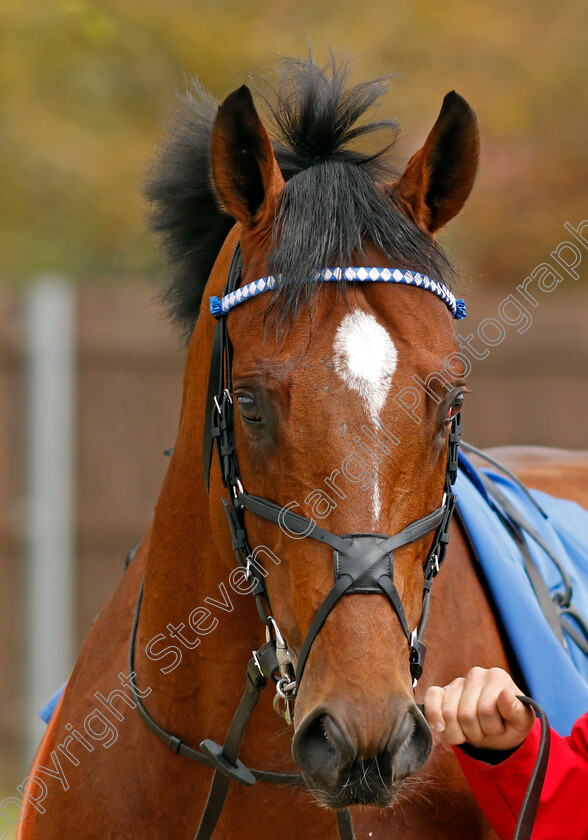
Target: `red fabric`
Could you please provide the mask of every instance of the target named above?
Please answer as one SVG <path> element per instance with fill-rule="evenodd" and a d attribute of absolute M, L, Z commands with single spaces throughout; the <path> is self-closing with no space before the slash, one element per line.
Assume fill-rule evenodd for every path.
<path fill-rule="evenodd" d="M 533 840 L 588 840 L 588 712 L 576 722 L 570 737 L 563 738 L 551 729 L 551 747 L 547 771 L 532 836 Z M 475 759 L 455 747 L 455 753 L 478 803 L 501 840 L 512 840 L 521 806 L 536 758 L 540 735 L 540 723 L 538 719 L 524 743 L 510 756 L 499 764 L 491 765 Z"/>

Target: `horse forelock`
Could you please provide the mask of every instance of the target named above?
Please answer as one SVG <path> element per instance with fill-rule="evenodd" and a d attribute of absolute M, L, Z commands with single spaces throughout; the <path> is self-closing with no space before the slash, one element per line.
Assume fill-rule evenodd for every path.
<path fill-rule="evenodd" d="M 287 182 L 276 213 L 274 245 L 268 257 L 268 273 L 278 278 L 277 290 L 268 308 L 268 313 L 278 326 L 285 326 L 295 318 L 303 306 L 308 306 L 321 285 L 312 279 L 316 272 L 330 267 L 372 264 L 366 255 L 366 246 L 374 246 L 381 254 L 381 264 L 404 269 L 415 270 L 451 285 L 452 268 L 436 244 L 401 212 L 390 195 L 385 195 L 367 171 L 355 165 L 337 161 L 318 164 L 304 171 Z M 340 286 L 345 293 L 346 281 L 341 279 Z"/>
<path fill-rule="evenodd" d="M 319 285 L 308 278 L 325 267 L 357 264 L 367 243 L 375 245 L 392 266 L 420 271 L 450 285 L 453 270 L 444 255 L 431 238 L 404 215 L 392 196 L 379 186 L 397 179 L 388 154 L 395 142 L 399 128 L 394 120 L 362 121 L 367 111 L 376 104 L 387 88 L 384 78 L 350 85 L 348 64 L 333 57 L 326 67 L 320 67 L 311 60 L 283 59 L 280 83 L 262 97 L 267 111 L 264 121 L 272 139 L 275 155 L 286 182 L 275 216 L 272 243 L 267 259 L 268 271 L 280 280 L 267 312 L 279 327 L 285 327 L 313 297 Z M 161 146 L 144 190 L 151 207 L 151 228 L 160 234 L 172 274 L 161 295 L 173 321 L 187 337 L 191 334 L 199 311 L 204 289 L 215 260 L 234 220 L 222 210 L 212 184 L 210 165 L 211 134 L 218 103 L 195 79 L 176 110 L 167 141 Z M 357 141 L 379 132 L 385 134 L 385 141 L 370 153 L 357 149 Z"/>

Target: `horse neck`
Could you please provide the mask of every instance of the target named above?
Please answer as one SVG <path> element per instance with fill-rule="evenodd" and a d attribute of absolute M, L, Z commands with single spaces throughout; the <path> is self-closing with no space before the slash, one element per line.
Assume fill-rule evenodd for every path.
<path fill-rule="evenodd" d="M 142 681 L 154 689 L 152 703 L 162 723 L 177 726 L 178 720 L 185 720 L 188 732 L 190 719 L 203 712 L 198 686 L 206 684 L 206 696 L 218 702 L 218 696 L 228 697 L 234 706 L 242 690 L 241 679 L 235 676 L 244 672 L 253 647 L 258 647 L 263 635 L 253 598 L 236 593 L 229 585 L 229 576 L 236 558 L 220 556 L 210 516 L 210 504 L 203 477 L 202 459 L 205 407 L 214 322 L 206 312 L 207 295 L 221 292 L 234 244 L 231 237 L 221 251 L 207 287 L 203 305 L 187 355 L 179 430 L 174 450 L 156 507 L 147 552 L 143 595 L 136 651 L 137 668 Z M 220 504 L 219 493 L 216 489 L 211 502 L 217 508 Z M 164 658 L 153 660 L 167 648 L 176 648 Z M 188 646 L 175 636 L 178 627 L 188 642 Z M 220 520 L 214 527 L 228 529 L 226 522 Z M 157 636 L 161 638 L 148 649 L 148 644 Z"/>

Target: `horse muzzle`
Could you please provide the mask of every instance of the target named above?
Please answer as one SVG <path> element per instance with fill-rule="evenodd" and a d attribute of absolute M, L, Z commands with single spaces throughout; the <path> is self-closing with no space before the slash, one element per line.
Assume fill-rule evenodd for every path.
<path fill-rule="evenodd" d="M 370 736 L 361 731 L 362 721 L 353 719 L 345 710 L 326 705 L 319 706 L 305 716 L 297 728 L 292 748 L 294 758 L 308 787 L 322 804 L 337 809 L 359 804 L 386 807 L 392 803 L 403 780 L 418 771 L 426 761 L 432 749 L 432 738 L 430 729 L 418 706 L 412 701 L 400 701 L 389 707 L 378 722 L 377 732 Z"/>

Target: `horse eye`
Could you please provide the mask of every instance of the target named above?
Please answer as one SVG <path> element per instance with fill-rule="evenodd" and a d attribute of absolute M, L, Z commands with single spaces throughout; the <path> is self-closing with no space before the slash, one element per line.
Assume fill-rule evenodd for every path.
<path fill-rule="evenodd" d="M 254 398 L 251 394 L 237 394 L 236 398 L 240 414 L 245 421 L 250 422 L 261 422 L 262 418 Z"/>
<path fill-rule="evenodd" d="M 458 414 L 462 407 L 464 402 L 464 392 L 459 392 L 455 397 L 452 404 L 450 406 L 444 419 L 444 422 L 447 423 L 451 422 L 456 415 Z"/>

